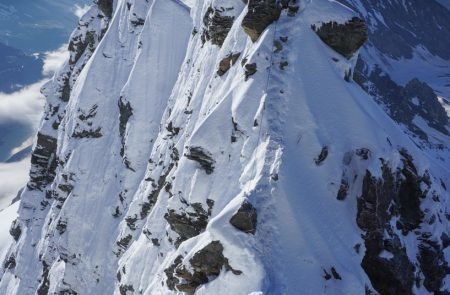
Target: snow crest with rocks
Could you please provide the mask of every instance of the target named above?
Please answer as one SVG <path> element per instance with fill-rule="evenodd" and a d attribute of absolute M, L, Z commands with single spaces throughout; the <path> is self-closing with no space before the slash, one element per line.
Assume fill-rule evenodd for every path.
<path fill-rule="evenodd" d="M 33 153 L 30 180 L 21 197 L 19 216 L 10 229 L 14 241 L 5 255 L 0 284 L 0 294 L 174 294 L 182 292 L 200 294 L 435 294 L 450 289 L 448 270 L 448 205 L 450 182 L 449 158 L 438 158 L 431 147 L 421 148 L 387 112 L 352 79 L 360 48 L 367 39 L 368 29 L 356 12 L 338 2 L 325 0 L 280 1 L 272 0 L 99 0 L 81 19 L 69 42 L 70 60 L 42 90 L 48 99 Z M 448 146 L 449 136 L 441 132 L 440 137 Z"/>

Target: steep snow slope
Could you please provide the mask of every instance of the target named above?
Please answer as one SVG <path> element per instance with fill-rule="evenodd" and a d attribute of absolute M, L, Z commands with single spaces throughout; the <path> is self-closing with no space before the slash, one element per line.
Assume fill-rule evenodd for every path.
<path fill-rule="evenodd" d="M 44 90 L 48 103 L 34 149 L 29 184 L 22 196 L 18 220 L 11 229 L 18 234 L 7 254 L 0 283 L 0 294 L 173 294 L 181 292 L 205 294 L 357 294 L 376 291 L 382 294 L 426 294 L 450 288 L 444 249 L 448 246 L 447 202 L 450 172 L 441 162 L 418 148 L 410 138 L 351 78 L 358 57 L 357 50 L 365 39 L 364 26 L 347 7 L 328 0 L 274 2 L 230 0 L 217 1 L 134 0 L 112 2 L 104 0 L 86 14 L 71 39 L 71 60 Z"/>
<path fill-rule="evenodd" d="M 17 218 L 17 211 L 19 206 L 19 202 L 16 202 L 16 203 L 10 206 L 5 209 L 0 211 L 0 218 L 2 222 L 0 226 L 0 257 L 2 261 L 4 261 L 9 245 L 13 240 L 13 238 L 9 233 L 9 227 L 13 221 Z"/>

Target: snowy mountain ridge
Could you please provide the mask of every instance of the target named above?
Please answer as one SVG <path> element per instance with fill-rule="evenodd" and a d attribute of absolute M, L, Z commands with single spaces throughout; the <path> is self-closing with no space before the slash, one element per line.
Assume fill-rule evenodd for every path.
<path fill-rule="evenodd" d="M 2 294 L 246 294 L 445 294 L 450 285 L 448 274 L 448 202 L 450 182 L 448 158 L 438 158 L 433 147 L 422 148 L 352 78 L 358 59 L 358 51 L 369 33 L 363 20 L 350 8 L 334 1 L 322 0 L 297 1 L 235 0 L 182 1 L 174 0 L 99 0 L 80 21 L 69 42 L 70 60 L 43 90 L 48 102 L 34 148 L 29 184 L 22 194 L 19 215 L 10 230 L 14 240 L 3 263 L 0 290 Z M 435 136 L 448 145 L 449 139 L 445 132 Z"/>

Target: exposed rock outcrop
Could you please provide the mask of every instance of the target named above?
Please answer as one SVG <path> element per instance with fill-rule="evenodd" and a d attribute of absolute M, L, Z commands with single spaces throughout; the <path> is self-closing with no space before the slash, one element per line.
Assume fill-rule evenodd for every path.
<path fill-rule="evenodd" d="M 113 17 L 112 16 L 113 8 L 113 0 L 96 0 L 96 3 L 101 11 L 109 18 Z"/>
<path fill-rule="evenodd" d="M 12 255 L 8 257 L 4 262 L 3 267 L 7 269 L 14 269 L 16 266 L 16 260 L 14 256 L 15 255 Z"/>
<path fill-rule="evenodd" d="M 42 280 L 37 291 L 37 295 L 47 295 L 49 292 L 50 285 L 49 274 L 50 268 L 48 264 L 44 261 L 42 261 L 43 268 L 42 275 Z"/>
<path fill-rule="evenodd" d="M 238 52 L 239 53 L 231 53 L 221 60 L 219 64 L 219 68 L 217 72 L 217 73 L 219 76 L 223 76 L 236 62 L 240 56 L 242 54 Z"/>
<path fill-rule="evenodd" d="M 55 176 L 55 170 L 58 164 L 56 153 L 57 147 L 57 139 L 39 132 L 37 135 L 37 141 L 36 145 L 32 154 L 31 161 L 32 166 L 30 172 L 30 180 L 27 185 L 30 190 L 42 190 L 43 187 L 49 184 L 54 180 Z"/>
<path fill-rule="evenodd" d="M 76 64 L 76 63 L 81 57 L 85 52 L 88 48 L 92 53 L 95 49 L 96 41 L 97 37 L 95 33 L 96 32 L 89 31 L 84 35 L 80 34 L 75 36 L 71 39 L 69 44 L 68 49 L 71 54 L 70 55 L 69 64 L 72 65 Z"/>
<path fill-rule="evenodd" d="M 99 138 L 103 136 L 100 126 L 99 128 L 93 129 L 75 130 L 72 135 L 73 138 L 80 138 L 78 139 L 85 138 Z"/>
<path fill-rule="evenodd" d="M 123 97 L 120 97 L 118 104 L 119 110 L 119 134 L 121 138 L 121 147 L 120 154 L 123 158 L 125 154 L 125 137 L 126 127 L 130 118 L 133 114 L 133 109 L 128 101 L 125 101 Z"/>
<path fill-rule="evenodd" d="M 215 161 L 213 160 L 212 156 L 209 152 L 204 149 L 200 147 L 190 147 L 185 155 L 189 160 L 195 161 L 200 164 L 202 168 L 206 173 L 207 174 L 211 174 L 214 170 L 214 165 Z"/>
<path fill-rule="evenodd" d="M 421 269 L 425 278 L 423 283 L 426 289 L 431 292 L 435 294 L 446 294 L 440 292 L 445 278 L 450 272 L 450 268 L 446 260 L 444 255 L 443 250 L 437 242 L 425 239 L 419 246 L 419 251 L 418 260 L 420 264 Z"/>
<path fill-rule="evenodd" d="M 335 22 L 324 23 L 318 27 L 313 25 L 312 28 L 317 34 L 323 42 L 348 59 L 352 57 L 357 50 L 368 40 L 368 32 L 364 20 L 355 17 L 344 24 L 339 24 Z"/>
<path fill-rule="evenodd" d="M 245 201 L 238 210 L 233 216 L 230 220 L 230 223 L 236 228 L 246 233 L 255 234 L 256 230 L 257 220 L 257 213 L 256 208 L 254 208 L 252 204 L 247 201 Z"/>
<path fill-rule="evenodd" d="M 362 194 L 358 201 L 357 225 L 366 233 L 362 236 L 365 242 L 366 252 L 361 265 L 368 275 L 374 288 L 382 294 L 411 294 L 416 278 L 416 267 L 409 259 L 406 250 L 400 239 L 400 235 L 405 235 L 419 228 L 423 218 L 423 213 L 420 207 L 421 200 L 427 192 L 422 189 L 428 187 L 429 181 L 426 175 L 419 176 L 412 158 L 404 149 L 400 151 L 403 162 L 403 168 L 392 171 L 386 163 L 382 163 L 382 179 L 374 178 L 368 170 L 363 181 Z M 442 283 L 443 275 L 442 261 L 439 257 L 439 247 L 435 250 L 432 243 L 420 245 L 420 253 L 421 268 L 427 278 L 424 285 L 430 290 L 436 290 Z M 393 219 L 397 220 L 396 227 L 392 227 Z"/>
<path fill-rule="evenodd" d="M 242 22 L 242 26 L 244 30 L 247 34 L 251 38 L 252 42 L 256 42 L 260 36 L 269 25 L 275 21 L 279 19 L 282 9 L 280 4 L 275 0 L 248 0 L 248 11 Z"/>
<path fill-rule="evenodd" d="M 245 67 L 245 79 L 246 81 L 253 75 L 257 72 L 257 65 L 256 63 L 252 63 L 250 64 L 246 64 Z"/>
<path fill-rule="evenodd" d="M 16 218 L 11 225 L 9 232 L 12 237 L 13 237 L 15 241 L 18 241 L 21 235 L 22 231 L 20 224 L 20 223 Z"/>
<path fill-rule="evenodd" d="M 175 290 L 175 287 L 178 283 L 179 285 L 180 280 L 179 278 L 175 276 L 175 268 L 181 264 L 183 260 L 183 256 L 181 255 L 179 255 L 168 268 L 165 269 L 164 272 L 165 273 L 167 278 L 166 281 L 167 287 L 171 290 Z"/>
<path fill-rule="evenodd" d="M 233 24 L 234 20 L 233 16 L 226 15 L 227 11 L 234 9 L 232 8 L 225 9 L 224 7 L 218 8 L 209 7 L 206 12 L 203 18 L 203 26 L 204 24 L 203 32 L 201 37 L 203 42 L 209 41 L 213 44 L 221 47 L 231 28 Z"/>
<path fill-rule="evenodd" d="M 169 210 L 164 216 L 164 217 L 169 224 L 172 230 L 177 233 L 179 237 L 175 243 L 176 247 L 184 241 L 198 235 L 205 230 L 208 223 L 209 214 L 199 203 L 195 203 L 190 205 L 194 212 L 178 212 L 172 209 Z"/>
<path fill-rule="evenodd" d="M 327 146 L 324 146 L 321 151 L 317 158 L 314 159 L 316 165 L 320 165 L 325 161 L 328 156 L 329 152 L 329 150 Z"/>
<path fill-rule="evenodd" d="M 390 229 L 388 225 L 390 218 L 389 207 L 392 201 L 392 196 L 396 195 L 396 181 L 389 168 L 383 167 L 383 180 L 378 180 L 372 176 L 368 171 L 363 182 L 362 196 L 358 200 L 358 211 L 357 222 L 359 227 L 366 232 L 364 236 L 366 252 L 362 262 L 362 267 L 368 275 L 374 288 L 382 294 L 412 294 L 412 288 L 414 281 L 414 266 L 409 260 L 405 250 L 401 245 L 400 240 L 396 236 L 392 239 L 384 239 L 384 231 L 386 228 Z M 385 251 L 390 254 L 393 259 L 387 259 L 380 256 Z"/>
<path fill-rule="evenodd" d="M 195 292 L 196 288 L 201 285 L 209 282 L 219 275 L 223 267 L 227 271 L 231 271 L 236 275 L 240 275 L 242 272 L 238 270 L 234 270 L 230 265 L 228 259 L 223 254 L 224 248 L 220 241 L 213 241 L 195 254 L 189 261 L 190 267 L 188 268 L 183 264 L 178 265 L 175 270 L 175 275 L 184 281 L 176 285 L 176 289 L 179 291 L 191 293 Z"/>

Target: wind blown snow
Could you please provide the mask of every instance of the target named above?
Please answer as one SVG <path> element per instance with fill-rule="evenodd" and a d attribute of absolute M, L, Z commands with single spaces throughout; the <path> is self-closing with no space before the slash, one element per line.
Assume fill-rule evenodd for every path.
<path fill-rule="evenodd" d="M 74 7 L 74 14 L 79 18 L 80 18 L 90 9 L 90 5 L 85 5 L 81 6 L 77 4 Z"/>

